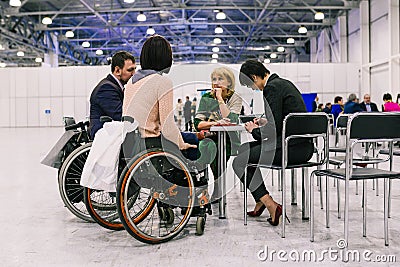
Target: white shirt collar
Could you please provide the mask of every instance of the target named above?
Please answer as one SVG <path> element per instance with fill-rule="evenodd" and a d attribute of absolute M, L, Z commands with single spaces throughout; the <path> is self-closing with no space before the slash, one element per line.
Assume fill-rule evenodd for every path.
<path fill-rule="evenodd" d="M 113 74 L 111 74 L 113 77 L 118 83 L 122 91 L 124 91 L 124 87 L 118 78 Z"/>

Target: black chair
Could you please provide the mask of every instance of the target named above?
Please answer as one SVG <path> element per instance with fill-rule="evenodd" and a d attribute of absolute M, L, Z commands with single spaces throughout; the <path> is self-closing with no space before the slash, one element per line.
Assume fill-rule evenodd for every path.
<path fill-rule="evenodd" d="M 347 126 L 346 141 L 346 151 L 345 168 L 336 169 L 317 170 L 311 173 L 310 187 L 312 190 L 314 182 L 314 175 L 319 176 L 328 176 L 337 179 L 344 180 L 345 184 L 345 199 L 344 222 L 344 238 L 348 244 L 349 210 L 349 181 L 363 180 L 363 236 L 366 236 L 366 187 L 365 180 L 383 178 L 384 180 L 384 219 L 385 245 L 389 245 L 388 238 L 388 206 L 389 202 L 388 193 L 388 180 L 395 178 L 400 178 L 400 172 L 392 172 L 393 146 L 393 141 L 400 139 L 400 113 L 357 113 L 349 118 Z M 354 146 L 358 143 L 365 143 L 367 142 L 389 142 L 389 154 L 390 170 L 386 170 L 373 168 L 354 168 Z M 314 242 L 314 202 L 313 191 L 310 194 L 310 240 Z"/>
<path fill-rule="evenodd" d="M 282 180 L 282 212 L 284 217 L 286 213 L 286 200 L 285 173 L 286 169 L 302 168 L 303 172 L 302 182 L 303 186 L 302 188 L 303 219 L 308 219 L 308 197 L 306 196 L 308 188 L 306 184 L 309 181 L 305 169 L 309 167 L 320 166 L 327 163 L 328 157 L 329 132 L 328 131 L 328 116 L 323 113 L 291 113 L 286 116 L 283 123 L 282 142 L 282 164 L 277 165 L 253 164 L 247 164 L 244 177 L 244 184 L 247 185 L 247 167 L 267 168 L 274 170 L 279 170 Z M 294 165 L 288 165 L 288 145 L 290 140 L 296 139 L 297 138 L 309 138 L 316 142 L 318 138 L 322 138 L 324 142 L 322 152 L 315 148 L 316 159 L 305 163 Z M 244 190 L 244 225 L 247 225 L 247 190 Z M 282 221 L 282 238 L 285 238 L 285 218 Z"/>

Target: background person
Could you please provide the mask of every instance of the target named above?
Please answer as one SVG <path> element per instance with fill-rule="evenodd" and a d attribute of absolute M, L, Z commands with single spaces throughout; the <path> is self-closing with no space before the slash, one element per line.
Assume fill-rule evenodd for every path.
<path fill-rule="evenodd" d="M 225 67 L 220 67 L 213 70 L 211 74 L 211 79 L 213 87 L 212 91 L 206 93 L 201 97 L 198 109 L 194 121 L 194 126 L 197 131 L 208 130 L 214 125 L 219 124 L 237 123 L 242 105 L 242 100 L 240 96 L 235 93 L 235 78 L 233 72 L 229 69 Z M 231 134 L 227 137 L 226 152 L 226 161 L 230 158 L 232 148 L 231 143 L 236 143 L 237 146 L 241 142 L 235 134 Z M 218 155 L 212 159 L 211 166 L 215 181 L 218 179 L 218 163 L 217 161 Z M 204 158 L 205 154 L 211 154 L 210 151 L 203 150 L 203 147 L 206 148 L 206 143 L 210 141 L 208 138 L 200 142 L 199 147 L 201 154 L 201 158 Z M 214 189 L 212 198 L 211 198 L 214 203 L 220 198 L 220 193 L 216 182 L 214 182 Z M 217 137 L 213 138 L 214 143 L 217 144 Z M 216 153 L 220 153 L 217 150 Z"/>
<path fill-rule="evenodd" d="M 365 94 L 364 97 L 364 99 L 362 103 L 360 103 L 361 108 L 365 111 L 368 112 L 377 112 L 379 111 L 376 104 L 372 102 L 371 103 L 371 98 L 369 94 Z"/>
<path fill-rule="evenodd" d="M 260 163 L 281 165 L 282 161 L 282 134 L 284 118 L 290 113 L 299 112 L 307 112 L 307 110 L 301 94 L 294 84 L 287 80 L 281 78 L 276 74 L 270 75 L 270 71 L 265 68 L 263 64 L 255 60 L 248 60 L 241 67 L 239 80 L 242 85 L 250 86 L 254 89 L 262 90 L 264 103 L 264 111 L 266 115 L 266 119 L 256 119 L 252 122 L 247 122 L 245 125 L 246 130 L 250 133 L 256 141 L 242 144 L 239 149 L 239 153 L 233 161 L 233 168 L 236 174 L 243 183 L 245 168 L 248 163 Z M 255 209 L 247 214 L 254 217 L 260 216 L 266 207 L 269 212 L 270 216 L 268 222 L 275 226 L 279 224 L 279 219 L 282 214 L 282 206 L 273 200 L 265 186 L 260 169 L 253 167 L 247 167 L 247 183 L 245 186 L 250 190 L 252 195 L 256 202 Z M 289 152 L 288 164 L 299 164 L 307 161 L 312 157 L 314 148 L 313 143 L 308 139 L 296 139 L 291 141 L 288 148 Z"/>
<path fill-rule="evenodd" d="M 322 111 L 326 113 L 326 114 L 330 114 L 331 112 L 331 110 L 332 104 L 329 102 L 327 103 L 326 104 Z"/>
<path fill-rule="evenodd" d="M 386 112 L 399 112 L 400 110 L 400 106 L 396 103 L 392 102 L 392 97 L 390 93 L 387 93 L 383 95 L 383 101 L 385 102 L 383 106 L 383 111 Z"/>
<path fill-rule="evenodd" d="M 186 101 L 183 108 L 183 112 L 185 121 L 185 131 L 192 131 L 192 123 L 191 108 L 192 102 L 190 100 L 189 96 L 186 96 Z"/>
<path fill-rule="evenodd" d="M 344 112 L 343 102 L 343 98 L 340 96 L 336 96 L 334 99 L 334 103 L 331 108 L 331 114 L 333 114 L 334 118 L 334 125 L 336 125 L 336 121 L 338 116 Z"/>
<path fill-rule="evenodd" d="M 348 96 L 348 100 L 346 103 L 344 107 L 344 113 L 347 114 L 353 114 L 357 112 L 362 112 L 363 110 L 361 106 L 357 101 L 357 97 L 356 94 L 352 93 Z"/>
<path fill-rule="evenodd" d="M 113 56 L 111 62 L 111 73 L 105 78 L 98 83 L 92 92 L 90 98 L 90 119 L 89 132 L 91 139 L 94 139 L 96 132 L 103 127 L 103 123 L 99 121 L 101 116 L 108 116 L 115 120 L 120 121 L 122 114 L 122 106 L 124 95 L 124 86 L 136 71 L 135 58 L 129 53 L 124 51 L 120 51 Z"/>

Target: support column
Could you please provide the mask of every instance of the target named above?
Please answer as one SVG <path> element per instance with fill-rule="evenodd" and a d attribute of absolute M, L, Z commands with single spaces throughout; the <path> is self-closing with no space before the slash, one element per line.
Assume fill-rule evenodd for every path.
<path fill-rule="evenodd" d="M 400 45 L 399 40 L 400 36 L 399 32 L 400 30 L 399 21 L 400 17 L 399 12 L 399 4 L 400 0 L 389 0 L 389 10 L 388 14 L 390 46 L 389 53 L 389 91 L 391 91 L 393 95 L 393 100 L 396 101 L 397 99 L 398 88 L 400 88 Z"/>
<path fill-rule="evenodd" d="M 363 95 L 366 93 L 371 94 L 371 88 L 370 58 L 371 60 L 370 53 L 370 27 L 369 4 L 369 0 L 362 0 L 360 4 L 360 35 L 361 43 L 360 41 L 361 49 L 361 86 L 360 90 L 361 94 L 359 95 Z"/>
<path fill-rule="evenodd" d="M 311 37 L 310 38 L 310 61 L 311 63 L 315 63 L 319 62 L 317 60 L 318 48 L 317 41 L 317 37 L 315 36 Z"/>
<path fill-rule="evenodd" d="M 341 63 L 345 63 L 348 62 L 348 37 L 347 14 L 342 16 L 341 16 L 338 18 L 339 28 L 340 39 L 339 39 L 340 59 L 339 59 Z"/>
<path fill-rule="evenodd" d="M 57 38 L 58 37 L 53 34 L 49 34 L 51 35 L 46 35 L 46 43 L 49 48 L 49 53 L 45 54 L 44 55 L 44 65 L 46 65 L 52 67 L 58 67 L 58 49 L 59 47 Z"/>

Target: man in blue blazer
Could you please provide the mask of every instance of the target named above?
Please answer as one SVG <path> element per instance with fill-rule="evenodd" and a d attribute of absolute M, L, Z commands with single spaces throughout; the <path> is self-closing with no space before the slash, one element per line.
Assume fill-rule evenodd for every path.
<path fill-rule="evenodd" d="M 353 94 L 350 94 L 348 98 L 348 102 L 345 104 L 344 109 L 344 113 L 347 114 L 352 114 L 358 112 L 362 112 L 363 110 L 360 104 L 358 103 L 357 102 L 357 98 L 356 94 L 352 93 Z"/>
<path fill-rule="evenodd" d="M 90 99 L 90 118 L 89 133 L 92 140 L 98 130 L 103 127 L 103 123 L 99 121 L 101 116 L 108 116 L 115 120 L 121 120 L 122 114 L 123 92 L 124 86 L 133 75 L 136 69 L 135 60 L 131 54 L 125 51 L 120 51 L 113 56 L 111 62 L 111 74 L 99 82 L 92 92 Z"/>

